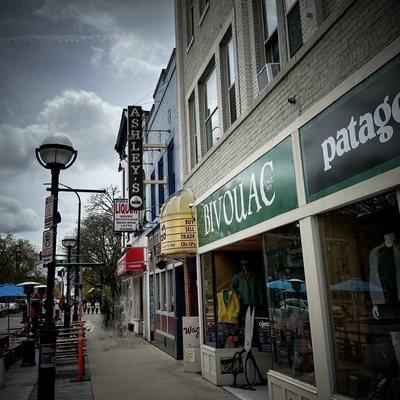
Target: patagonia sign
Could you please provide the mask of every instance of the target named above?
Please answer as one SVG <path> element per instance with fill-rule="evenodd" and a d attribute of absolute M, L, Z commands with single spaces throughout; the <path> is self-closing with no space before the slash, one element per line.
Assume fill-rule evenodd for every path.
<path fill-rule="evenodd" d="M 297 207 L 297 198 L 293 157 L 292 153 L 291 138 L 288 137 L 241 172 L 207 198 L 197 206 L 198 236 L 199 246 L 203 246 L 260 223 Z"/>
<path fill-rule="evenodd" d="M 400 55 L 343 96 L 300 129 L 300 135 L 307 197 L 308 201 L 312 201 L 370 178 L 400 165 Z"/>

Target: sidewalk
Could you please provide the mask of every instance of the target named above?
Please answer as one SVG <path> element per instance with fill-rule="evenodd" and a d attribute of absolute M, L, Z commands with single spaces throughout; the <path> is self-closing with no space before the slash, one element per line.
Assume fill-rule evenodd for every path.
<path fill-rule="evenodd" d="M 32 391 L 35 386 L 37 381 L 38 369 L 37 365 L 33 366 L 25 367 L 20 367 L 20 361 L 18 360 L 6 373 L 6 385 L 4 388 L 0 388 L 0 399 L 9 400 L 27 400 L 30 396 Z"/>
<path fill-rule="evenodd" d="M 223 389 L 215 386 L 202 378 L 199 374 L 182 371 L 182 363 L 176 360 L 141 338 L 129 332 L 126 338 L 119 337 L 113 329 L 105 330 L 102 325 L 101 315 L 91 315 L 85 315 L 86 322 L 91 328 L 87 334 L 89 362 L 93 388 L 94 400 L 130 400 L 134 399 L 147 400 L 228 400 L 238 399 Z"/>

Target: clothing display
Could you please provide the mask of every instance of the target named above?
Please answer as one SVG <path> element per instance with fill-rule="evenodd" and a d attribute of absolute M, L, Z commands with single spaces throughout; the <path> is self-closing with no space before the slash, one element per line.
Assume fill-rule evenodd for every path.
<path fill-rule="evenodd" d="M 240 304 L 237 296 L 235 292 L 230 290 L 224 289 L 217 294 L 218 310 L 218 323 L 232 323 L 237 324 L 237 318 L 239 314 L 240 310 Z"/>
<path fill-rule="evenodd" d="M 370 262 L 370 277 L 371 291 L 370 291 L 372 303 L 376 305 L 392 304 L 394 300 L 397 304 L 400 300 L 400 246 L 396 243 L 389 247 L 384 243 L 382 245 L 378 246 L 371 251 L 369 260 Z M 385 260 L 389 261 L 388 265 L 385 264 Z M 376 290 L 377 287 L 383 290 Z"/>
<path fill-rule="evenodd" d="M 252 305 L 261 304 L 262 302 L 260 286 L 260 282 L 259 281 L 254 273 L 247 275 L 242 271 L 235 274 L 230 283 L 230 287 L 238 296 L 241 304 Z"/>
<path fill-rule="evenodd" d="M 374 311 L 374 317 L 378 319 L 389 333 L 392 341 L 392 344 L 398 367 L 400 364 L 400 246 L 396 243 L 394 234 L 389 234 L 385 236 L 385 242 L 381 245 L 373 249 L 370 254 L 370 268 L 371 300 L 378 312 Z M 390 236 L 389 244 L 386 240 Z"/>

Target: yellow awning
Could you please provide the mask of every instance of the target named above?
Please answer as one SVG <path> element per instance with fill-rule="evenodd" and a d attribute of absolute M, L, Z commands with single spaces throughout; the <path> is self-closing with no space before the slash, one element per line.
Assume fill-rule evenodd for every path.
<path fill-rule="evenodd" d="M 189 254 L 195 254 L 197 251 L 197 238 L 194 201 L 194 193 L 189 189 L 184 189 L 171 196 L 163 206 L 161 210 L 160 223 L 161 245 L 161 255 L 173 258 L 181 258 Z"/>

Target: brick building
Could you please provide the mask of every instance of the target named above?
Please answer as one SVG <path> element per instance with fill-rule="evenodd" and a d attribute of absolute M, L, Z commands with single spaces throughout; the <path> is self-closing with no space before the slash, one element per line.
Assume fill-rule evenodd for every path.
<path fill-rule="evenodd" d="M 193 190 L 196 200 L 198 243 L 197 263 L 202 370 L 203 376 L 216 384 L 229 385 L 233 380 L 229 365 L 235 351 L 243 346 L 249 319 L 247 310 L 254 311 L 253 352 L 263 378 L 267 378 L 270 398 L 331 399 L 338 395 L 366 399 L 369 394 L 381 390 L 399 397 L 400 348 L 396 338 L 400 328 L 400 316 L 396 310 L 400 299 L 400 259 L 398 255 L 399 222 L 400 92 L 400 5 L 397 1 L 333 0 L 175 0 L 179 120 L 180 126 L 183 187 Z M 245 381 L 244 373 L 239 373 L 238 381 Z"/>

